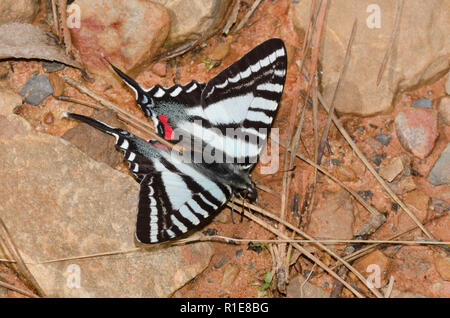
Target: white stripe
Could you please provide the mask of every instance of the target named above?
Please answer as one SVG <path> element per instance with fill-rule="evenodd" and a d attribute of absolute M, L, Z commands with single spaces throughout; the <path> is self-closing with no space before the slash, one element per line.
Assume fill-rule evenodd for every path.
<path fill-rule="evenodd" d="M 265 139 L 267 135 L 267 129 L 263 128 L 258 131 L 256 129 L 252 128 L 243 128 L 242 126 L 241 130 L 243 133 L 244 134 L 251 134 L 256 135 L 260 138 L 264 140 L 266 140 Z M 260 132 L 261 131 L 263 132 Z"/>
<path fill-rule="evenodd" d="M 158 90 L 153 96 L 159 98 L 165 95 L 165 91 L 159 87 Z"/>
<path fill-rule="evenodd" d="M 275 75 L 279 77 L 281 77 L 285 76 L 286 72 L 285 70 L 275 70 L 274 72 L 274 76 Z"/>
<path fill-rule="evenodd" d="M 265 113 L 256 111 L 248 111 L 247 118 L 248 120 L 253 121 L 257 121 L 262 122 L 266 124 L 271 124 L 272 121 L 272 117 L 267 116 Z"/>
<path fill-rule="evenodd" d="M 251 67 L 248 67 L 245 71 L 241 72 L 240 71 L 240 75 L 242 79 L 246 78 L 250 76 L 252 72 L 251 71 Z"/>
<path fill-rule="evenodd" d="M 112 133 L 112 134 L 115 138 L 115 144 L 117 144 L 118 143 L 119 135 L 115 133 Z"/>
<path fill-rule="evenodd" d="M 218 206 L 214 204 L 207 199 L 206 199 L 202 193 L 198 193 L 198 194 L 204 202 L 205 202 L 209 205 L 213 207 L 215 209 L 219 208 L 218 207 Z"/>
<path fill-rule="evenodd" d="M 147 104 L 148 100 L 148 99 L 143 93 L 143 97 L 142 104 Z"/>
<path fill-rule="evenodd" d="M 224 153 L 232 158 L 247 156 L 253 156 L 259 154 L 259 150 L 256 144 L 252 143 L 244 142 L 242 140 L 236 139 L 231 136 L 224 135 L 217 129 L 211 129 L 205 128 L 195 123 L 185 122 L 179 127 L 187 131 L 190 131 L 194 137 L 199 138 L 205 142 L 211 147 L 216 149 Z M 239 135 L 239 132 L 236 133 Z"/>
<path fill-rule="evenodd" d="M 174 225 L 183 233 L 187 232 L 187 228 L 173 215 L 170 216 L 170 217 Z"/>
<path fill-rule="evenodd" d="M 255 97 L 252 102 L 250 106 L 250 109 L 257 109 L 270 110 L 274 110 L 277 108 L 278 104 L 277 102 L 272 100 L 260 97 Z"/>
<path fill-rule="evenodd" d="M 275 52 L 278 58 L 279 57 L 283 56 L 285 55 L 285 51 L 284 48 L 281 48 L 279 49 Z"/>
<path fill-rule="evenodd" d="M 263 90 L 275 92 L 279 93 L 282 92 L 283 88 L 283 86 L 279 84 L 265 83 L 257 86 L 258 91 L 259 90 Z"/>
<path fill-rule="evenodd" d="M 188 93 L 189 93 L 196 89 L 197 87 L 197 86 L 194 82 L 193 84 L 190 88 L 185 91 Z"/>
<path fill-rule="evenodd" d="M 181 87 L 177 87 L 174 91 L 169 94 L 173 97 L 176 97 L 182 90 L 182 88 Z"/>
<path fill-rule="evenodd" d="M 209 105 L 203 110 L 208 120 L 213 124 L 219 124 L 223 123 L 227 124 L 232 123 L 238 123 L 242 122 L 245 118 L 246 112 L 254 97 L 252 93 L 247 93 L 249 94 L 237 96 L 224 99 L 216 103 Z"/>
<path fill-rule="evenodd" d="M 124 79 L 123 81 L 124 83 L 133 90 L 136 96 L 136 100 L 138 97 L 138 93 L 136 89 L 126 81 Z"/>
<path fill-rule="evenodd" d="M 269 58 L 267 57 L 263 59 L 259 61 L 259 62 L 262 68 L 263 67 L 264 67 L 270 64 Z"/>
<path fill-rule="evenodd" d="M 175 237 L 174 231 L 173 233 L 171 230 L 167 230 L 167 234 L 170 235 L 168 236 L 172 238 Z"/>
<path fill-rule="evenodd" d="M 173 159 L 170 154 L 166 153 L 161 153 L 162 156 L 176 166 L 180 173 L 186 175 L 190 176 L 195 182 L 199 184 L 212 195 L 219 200 L 226 197 L 222 191 L 217 185 L 217 184 L 206 177 L 191 166 L 184 163 L 179 160 L 180 158 L 173 157 Z M 156 168 L 160 171 L 162 165 L 161 165 Z M 187 198 L 184 202 L 188 202 Z M 164 170 L 169 171 L 165 168 L 164 166 Z M 190 194 L 189 199 L 192 197 Z"/>
<path fill-rule="evenodd" d="M 187 114 L 191 116 L 195 116 L 204 117 L 205 115 L 202 106 L 194 106 L 196 107 L 185 108 Z"/>
<path fill-rule="evenodd" d="M 273 52 L 273 53 L 269 55 L 269 59 L 271 63 L 274 63 L 275 62 L 277 55 L 276 57 L 276 52 Z"/>
<path fill-rule="evenodd" d="M 228 79 L 230 82 L 235 83 L 239 81 L 240 79 L 240 74 L 238 73 L 237 75 L 233 77 Z"/>
<path fill-rule="evenodd" d="M 125 149 L 125 150 L 128 149 L 129 145 L 129 141 L 128 143 L 127 139 L 124 139 L 123 143 L 120 145 L 120 148 Z"/>
<path fill-rule="evenodd" d="M 201 215 L 206 218 L 210 215 L 204 209 L 199 206 L 197 202 L 193 199 L 189 201 L 189 203 L 194 211 L 197 213 L 201 214 Z"/>
<path fill-rule="evenodd" d="M 257 72 L 259 71 L 261 67 L 259 62 L 256 63 L 252 65 L 250 65 L 251 71 L 253 72 Z"/>
<path fill-rule="evenodd" d="M 221 84 L 215 85 L 215 87 L 219 88 L 223 88 L 227 86 L 228 84 L 228 80 L 224 80 L 226 81 Z"/>
<path fill-rule="evenodd" d="M 133 172 L 138 172 L 139 168 L 139 165 L 136 163 L 134 163 Z"/>
<path fill-rule="evenodd" d="M 131 152 L 130 153 L 127 159 L 129 161 L 133 161 L 135 159 L 136 155 L 135 153 Z"/>
<path fill-rule="evenodd" d="M 189 220 L 192 224 L 196 225 L 200 223 L 200 221 L 189 209 L 186 205 L 183 205 L 179 210 L 179 211 L 183 217 Z M 196 211 L 197 213 L 197 209 L 193 209 Z"/>

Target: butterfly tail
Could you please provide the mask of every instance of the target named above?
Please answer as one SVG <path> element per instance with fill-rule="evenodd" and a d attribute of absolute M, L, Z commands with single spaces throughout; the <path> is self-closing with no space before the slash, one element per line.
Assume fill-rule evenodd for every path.
<path fill-rule="evenodd" d="M 144 107 L 145 108 L 147 108 L 152 104 L 151 100 L 152 101 L 150 97 L 148 97 L 144 89 L 134 80 L 129 76 L 108 61 L 108 62 L 114 71 L 116 72 L 126 85 L 132 89 L 136 96 L 136 101 L 143 109 L 145 111 Z M 147 112 L 146 113 L 147 116 L 150 116 Z"/>
<path fill-rule="evenodd" d="M 63 112 L 63 117 L 76 119 L 77 120 L 87 124 L 94 128 L 95 128 L 105 133 L 115 136 L 117 136 L 119 132 L 121 129 L 113 127 L 110 126 L 92 118 L 78 114 L 66 112 Z"/>

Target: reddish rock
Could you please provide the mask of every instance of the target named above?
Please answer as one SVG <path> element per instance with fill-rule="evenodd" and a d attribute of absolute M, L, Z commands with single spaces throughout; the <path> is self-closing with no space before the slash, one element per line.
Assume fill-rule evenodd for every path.
<path fill-rule="evenodd" d="M 149 1 L 130 0 L 126 1 L 116 0 L 99 0 L 94 2 L 89 0 L 78 0 L 73 3 L 80 7 L 81 17 L 80 28 L 70 28 L 74 45 L 79 50 L 82 61 L 91 72 L 112 77 L 112 73 L 103 59 L 102 54 L 113 64 L 132 75 L 137 75 L 151 60 L 167 37 L 170 27 L 170 19 L 168 11 L 162 5 Z"/>
<path fill-rule="evenodd" d="M 436 111 L 427 109 L 411 108 L 398 114 L 395 119 L 395 127 L 397 135 L 402 146 L 417 157 L 422 159 L 428 156 L 432 150 L 435 144 L 435 142 L 438 136 L 438 127 Z"/>
<path fill-rule="evenodd" d="M 222 281 L 221 286 L 224 287 L 230 287 L 236 279 L 240 271 L 240 269 L 238 265 L 229 263 L 224 268 L 224 272 Z"/>
<path fill-rule="evenodd" d="M 53 96 L 59 96 L 63 95 L 65 84 L 64 79 L 55 73 L 49 73 L 48 76 L 50 83 L 53 88 Z"/>
<path fill-rule="evenodd" d="M 380 250 L 377 250 L 363 257 L 356 262 L 355 261 L 354 267 L 365 277 L 371 280 L 374 287 L 379 288 L 387 283 L 389 279 L 388 273 L 390 268 L 391 260 L 390 258 L 383 254 Z M 379 277 L 373 275 L 379 273 Z M 381 285 L 377 286 L 378 282 Z M 374 280 L 370 279 L 373 278 Z"/>
<path fill-rule="evenodd" d="M 341 189 L 341 191 L 329 194 L 320 199 L 318 204 L 313 211 L 311 217 L 311 221 L 308 230 L 309 234 L 310 234 L 317 238 L 332 239 L 351 239 L 353 235 L 352 228 L 354 220 L 353 210 L 353 206 L 350 195 L 347 191 Z"/>
<path fill-rule="evenodd" d="M 435 255 L 434 262 L 436 269 L 442 278 L 447 281 L 450 281 L 450 258 L 448 257 L 444 257 L 439 255 Z"/>
<path fill-rule="evenodd" d="M 165 77 L 167 73 L 167 63 L 164 61 L 160 61 L 156 63 L 152 66 L 152 72 L 157 75 L 161 77 Z"/>
<path fill-rule="evenodd" d="M 419 221 L 423 223 L 427 219 L 428 203 L 430 198 L 424 193 L 419 190 L 414 190 L 414 191 L 407 193 L 404 199 L 404 203 L 408 206 L 411 212 L 416 216 Z M 405 211 L 401 210 L 398 221 L 399 221 L 398 228 L 399 232 L 405 230 L 415 225 L 415 222 L 411 218 Z"/>

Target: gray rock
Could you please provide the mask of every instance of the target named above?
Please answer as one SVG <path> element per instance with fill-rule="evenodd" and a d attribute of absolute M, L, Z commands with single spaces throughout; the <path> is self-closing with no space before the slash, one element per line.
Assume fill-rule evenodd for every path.
<path fill-rule="evenodd" d="M 431 99 L 427 98 L 419 98 L 412 103 L 411 107 L 424 108 L 432 109 L 432 103 Z"/>
<path fill-rule="evenodd" d="M 47 73 L 49 73 L 61 70 L 65 68 L 65 65 L 61 63 L 55 62 L 46 62 L 46 61 L 42 63 L 44 71 Z"/>
<path fill-rule="evenodd" d="M 213 249 L 210 243 L 190 244 L 176 247 L 156 246 L 136 251 L 135 228 L 139 184 L 130 176 L 113 169 L 105 164 L 94 161 L 68 142 L 60 138 L 37 132 L 21 117 L 13 115 L 6 117 L 0 116 L 0 199 L 1 205 L 0 214 L 22 256 L 38 283 L 48 296 L 59 297 L 167 297 L 204 270 L 212 257 Z M 99 257 L 42 263 L 42 261 L 93 254 L 113 251 L 125 251 L 113 255 Z"/>
<path fill-rule="evenodd" d="M 391 137 L 389 134 L 385 134 L 379 133 L 381 134 L 376 134 L 376 138 L 382 145 L 386 146 L 390 143 Z"/>
<path fill-rule="evenodd" d="M 32 105 L 37 105 L 41 103 L 44 99 L 53 94 L 53 88 L 48 78 L 45 74 L 35 75 L 30 77 L 20 91 L 20 95 L 24 98 L 25 102 Z"/>
<path fill-rule="evenodd" d="M 450 142 L 441 154 L 439 158 L 434 165 L 430 172 L 428 176 L 428 181 L 432 184 L 436 186 L 446 184 L 450 184 Z"/>

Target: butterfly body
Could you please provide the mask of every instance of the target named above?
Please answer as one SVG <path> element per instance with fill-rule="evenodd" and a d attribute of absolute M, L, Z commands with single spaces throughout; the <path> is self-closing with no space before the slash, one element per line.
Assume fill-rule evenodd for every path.
<path fill-rule="evenodd" d="M 129 164 L 129 169 L 140 183 L 136 237 L 141 243 L 158 243 L 176 238 L 193 229 L 220 209 L 233 194 L 254 202 L 257 197 L 256 187 L 250 176 L 250 172 L 256 162 L 265 143 L 280 101 L 284 85 L 287 65 L 286 54 L 283 42 L 279 39 L 268 39 L 206 83 L 192 81 L 184 85 L 177 85 L 167 88 L 158 85 L 146 90 L 120 70 L 111 65 L 128 86 L 135 92 L 137 104 L 141 107 L 147 117 L 151 118 L 159 135 L 173 142 L 183 140 L 183 150 L 182 155 L 155 141 L 147 141 L 124 130 L 109 126 L 92 118 L 65 112 L 65 116 L 78 120 L 115 137 L 117 148 L 124 152 L 124 158 Z"/>

